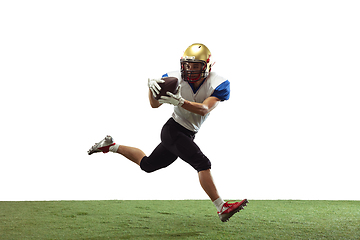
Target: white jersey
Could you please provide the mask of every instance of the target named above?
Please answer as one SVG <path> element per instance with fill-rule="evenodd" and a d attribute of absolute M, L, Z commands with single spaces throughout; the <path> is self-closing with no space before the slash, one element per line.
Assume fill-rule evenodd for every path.
<path fill-rule="evenodd" d="M 228 100 L 230 95 L 230 82 L 224 78 L 220 76 L 215 73 L 211 72 L 207 78 L 200 86 L 196 91 L 192 85 L 182 79 L 180 71 L 173 71 L 162 76 L 165 77 L 177 77 L 181 86 L 181 96 L 186 100 L 193 102 L 201 103 L 210 96 L 214 96 L 220 99 L 221 101 Z M 204 116 L 197 114 L 191 112 L 181 107 L 175 106 L 174 111 L 172 115 L 173 119 L 185 128 L 194 132 L 198 132 L 203 122 L 206 120 L 210 113 Z"/>

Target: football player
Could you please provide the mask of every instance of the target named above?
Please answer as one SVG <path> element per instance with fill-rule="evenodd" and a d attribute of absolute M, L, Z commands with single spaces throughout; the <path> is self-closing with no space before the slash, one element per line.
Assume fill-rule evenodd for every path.
<path fill-rule="evenodd" d="M 248 201 L 245 199 L 240 202 L 231 203 L 223 201 L 218 192 L 213 180 L 211 173 L 211 162 L 202 152 L 194 141 L 195 136 L 202 124 L 213 110 L 220 104 L 218 103 L 229 99 L 230 95 L 230 82 L 224 78 L 211 71 L 212 63 L 210 50 L 203 44 L 195 43 L 188 47 L 180 60 L 180 71 L 168 72 L 161 77 L 175 77 L 179 79 L 179 86 L 175 95 L 167 91 L 167 96 L 163 96 L 158 100 L 155 99 L 161 88 L 158 84 L 164 82 L 160 79 L 148 79 L 149 95 L 150 104 L 152 108 L 157 108 L 164 104 L 169 104 L 174 105 L 174 111 L 171 118 L 164 125 L 161 132 L 161 143 L 154 149 L 152 153 L 148 156 L 141 150 L 137 148 L 116 144 L 111 136 L 107 136 L 101 141 L 93 146 L 88 152 L 89 155 L 96 152 L 101 152 L 106 153 L 111 151 L 122 155 L 138 165 L 144 171 L 149 173 L 166 167 L 173 163 L 178 157 L 192 166 L 198 173 L 199 180 L 202 187 L 216 207 L 221 221 L 225 222 L 234 214 L 242 209 Z"/>

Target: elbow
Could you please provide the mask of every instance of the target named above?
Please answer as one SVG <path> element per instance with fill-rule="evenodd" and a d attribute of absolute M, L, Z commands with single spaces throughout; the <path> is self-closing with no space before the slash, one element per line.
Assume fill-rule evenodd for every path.
<path fill-rule="evenodd" d="M 206 116 L 210 111 L 208 108 L 204 108 L 203 110 L 202 108 L 198 114 L 202 116 Z"/>
<path fill-rule="evenodd" d="M 187 101 L 185 99 L 185 103 L 181 107 L 191 112 L 201 116 L 206 116 L 212 110 L 205 104 L 201 104 L 193 102 Z"/>
<path fill-rule="evenodd" d="M 155 105 L 150 103 L 151 108 L 157 108 L 159 107 Z"/>
<path fill-rule="evenodd" d="M 162 104 L 157 101 L 155 102 L 151 101 L 153 102 L 150 102 L 150 106 L 153 108 L 159 108 Z"/>
<path fill-rule="evenodd" d="M 157 108 L 161 106 L 163 104 L 159 103 L 159 101 L 154 98 L 150 90 L 149 91 L 149 96 L 148 94 L 149 98 L 149 102 L 151 107 L 153 108 Z"/>

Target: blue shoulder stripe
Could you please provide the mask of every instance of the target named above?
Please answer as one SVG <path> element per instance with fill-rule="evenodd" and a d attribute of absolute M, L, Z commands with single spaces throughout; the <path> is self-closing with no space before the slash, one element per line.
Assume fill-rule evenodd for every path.
<path fill-rule="evenodd" d="M 217 97 L 218 98 L 222 101 L 227 100 L 230 98 L 230 82 L 227 80 L 226 80 L 217 87 L 216 88 L 211 96 Z"/>

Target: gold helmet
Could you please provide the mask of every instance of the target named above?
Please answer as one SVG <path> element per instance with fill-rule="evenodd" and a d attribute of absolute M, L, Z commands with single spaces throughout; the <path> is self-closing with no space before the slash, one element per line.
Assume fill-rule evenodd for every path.
<path fill-rule="evenodd" d="M 211 61 L 210 63 L 211 52 L 204 44 L 196 43 L 188 47 L 185 51 L 180 61 L 181 67 L 181 76 L 183 80 L 193 83 L 202 80 L 206 78 L 211 70 Z"/>

